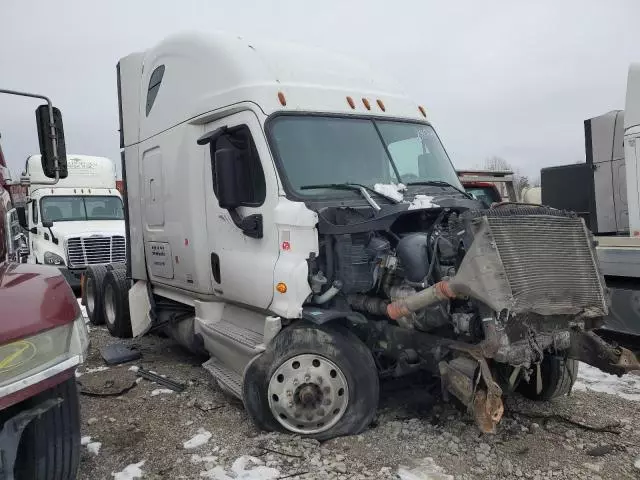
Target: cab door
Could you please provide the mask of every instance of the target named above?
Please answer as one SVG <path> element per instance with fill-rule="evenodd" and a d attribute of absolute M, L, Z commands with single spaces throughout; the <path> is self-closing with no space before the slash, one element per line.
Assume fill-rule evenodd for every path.
<path fill-rule="evenodd" d="M 249 166 L 247 173 L 252 189 L 252 197 L 248 203 L 232 212 L 220 207 L 216 194 L 215 171 L 215 155 L 212 159 L 210 145 L 205 146 L 208 165 L 205 171 L 206 224 L 209 248 L 212 286 L 215 294 L 227 300 L 266 310 L 272 301 L 274 290 L 274 269 L 279 254 L 277 230 L 274 223 L 274 211 L 278 201 L 278 187 L 276 173 L 261 125 L 256 115 L 250 111 L 243 111 L 204 125 L 204 132 L 213 132 L 225 126 L 227 134 L 222 134 L 214 143 L 217 149 L 226 148 L 241 149 Z M 237 225 L 238 221 L 254 215 L 256 220 L 261 216 L 262 235 L 258 238 L 246 233 Z"/>

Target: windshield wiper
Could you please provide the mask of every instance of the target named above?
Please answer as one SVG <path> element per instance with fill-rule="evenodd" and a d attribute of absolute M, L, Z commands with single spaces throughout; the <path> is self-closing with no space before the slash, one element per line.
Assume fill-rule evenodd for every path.
<path fill-rule="evenodd" d="M 344 183 L 321 184 L 313 185 L 307 185 L 299 187 L 301 190 L 320 189 L 324 188 L 329 189 L 358 191 L 374 210 L 379 211 L 381 208 L 373 199 L 369 193 L 370 192 L 375 194 L 393 203 L 400 203 L 396 200 L 384 194 L 379 192 L 372 188 L 363 184 L 349 182 Z"/>
<path fill-rule="evenodd" d="M 437 186 L 448 187 L 452 188 L 465 196 L 470 199 L 475 198 L 471 194 L 443 180 L 425 180 L 423 181 L 408 182 L 404 185 L 411 186 L 417 186 L 421 185 L 428 186 Z"/>

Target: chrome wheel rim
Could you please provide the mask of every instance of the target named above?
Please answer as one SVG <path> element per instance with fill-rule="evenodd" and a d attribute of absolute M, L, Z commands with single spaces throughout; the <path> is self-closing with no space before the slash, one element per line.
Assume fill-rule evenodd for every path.
<path fill-rule="evenodd" d="M 287 430 L 301 434 L 314 434 L 326 431 L 335 425 L 343 416 L 348 406 L 349 396 L 348 384 L 345 375 L 335 363 L 323 356 L 312 354 L 301 354 L 288 359 L 279 366 L 270 379 L 268 387 L 268 398 L 271 411 L 275 419 Z"/>
<path fill-rule="evenodd" d="M 115 299 L 114 291 L 111 285 L 106 284 L 104 291 L 104 307 L 106 320 L 109 324 L 114 325 L 116 316 Z"/>

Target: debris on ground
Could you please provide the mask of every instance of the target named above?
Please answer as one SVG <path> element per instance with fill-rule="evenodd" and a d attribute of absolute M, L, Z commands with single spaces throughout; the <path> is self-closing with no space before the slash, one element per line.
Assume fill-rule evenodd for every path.
<path fill-rule="evenodd" d="M 135 348 L 121 343 L 113 343 L 100 348 L 100 354 L 107 365 L 114 365 L 121 364 L 141 359 L 141 352 Z"/>
<path fill-rule="evenodd" d="M 151 396 L 156 396 L 162 394 L 173 394 L 174 392 L 173 390 L 165 388 L 159 388 L 161 389 L 156 389 L 151 392 Z"/>
<path fill-rule="evenodd" d="M 480 434 L 468 414 L 440 400 L 438 387 L 428 383 L 430 379 L 394 383 L 384 382 L 378 414 L 371 427 L 359 435 L 333 439 L 322 443 L 295 435 L 261 432 L 252 423 L 240 401 L 229 399 L 201 366 L 203 359 L 191 355 L 167 338 L 151 335 L 136 340 L 144 357 L 135 365 L 147 371 L 171 372 L 171 379 L 189 387 L 184 392 L 151 396 L 152 391 L 165 387 L 145 380 L 120 396 L 105 397 L 81 396 L 82 436 L 92 437 L 85 444 L 100 441 L 99 456 L 82 447 L 78 480 L 184 479 L 263 480 L 259 475 L 279 473 L 275 478 L 287 480 L 398 480 L 417 467 L 423 466 L 422 480 L 445 474 L 459 480 L 597 480 L 640 479 L 640 402 L 621 397 L 618 387 L 608 393 L 575 389 L 570 396 L 536 404 L 518 395 L 505 399 L 506 416 L 498 425 L 496 435 Z M 130 381 L 137 373 L 126 364 L 79 377 L 79 382 Z M 114 341 L 102 325 L 92 329 L 89 357 L 82 372 L 103 364 L 98 348 Z M 617 433 L 582 428 L 567 419 L 598 428 L 615 424 Z M 620 379 L 627 394 L 640 395 L 640 384 L 635 391 L 626 376 Z M 247 460 L 242 470 L 232 468 L 237 459 L 247 456 L 260 460 L 262 464 Z M 589 380 L 589 371 L 580 366 L 578 381 Z M 511 412 L 532 412 L 532 418 Z"/>
<path fill-rule="evenodd" d="M 136 371 L 135 369 L 137 375 L 153 382 L 164 386 L 174 391 L 179 392 L 183 392 L 187 387 L 183 384 L 169 379 L 164 375 L 160 375 L 153 371 L 148 371 L 138 367 Z"/>

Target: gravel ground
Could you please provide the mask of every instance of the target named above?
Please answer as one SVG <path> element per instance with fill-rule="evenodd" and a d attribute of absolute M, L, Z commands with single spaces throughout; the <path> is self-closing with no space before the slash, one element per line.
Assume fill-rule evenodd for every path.
<path fill-rule="evenodd" d="M 281 478 L 302 479 L 402 479 L 406 480 L 447 479 L 640 479 L 640 402 L 633 397 L 640 394 L 640 378 L 626 376 L 622 384 L 629 398 L 591 390 L 602 383 L 590 370 L 571 396 L 548 403 L 533 403 L 517 396 L 508 400 L 505 415 L 496 435 L 481 435 L 467 415 L 428 393 L 435 390 L 419 383 L 411 388 L 405 383 L 385 384 L 378 417 L 373 426 L 361 435 L 336 439 L 323 443 L 294 436 L 261 432 L 254 427 L 239 402 L 228 399 L 211 381 L 200 365 L 202 360 L 191 356 L 170 340 L 154 336 L 123 342 L 137 345 L 143 356 L 141 360 L 125 365 L 106 368 L 97 349 L 116 340 L 103 328 L 91 327 L 91 346 L 89 360 L 77 374 L 83 390 L 96 393 L 112 392 L 114 396 L 81 395 L 83 446 L 79 479 L 229 479 L 265 480 Z M 151 370 L 188 385 L 185 392 L 177 394 L 146 380 L 136 381 L 135 365 Z M 614 433 L 593 431 L 580 427 L 554 415 L 559 415 L 595 427 L 615 425 Z M 131 389 L 120 395 L 116 393 L 127 388 Z"/>

